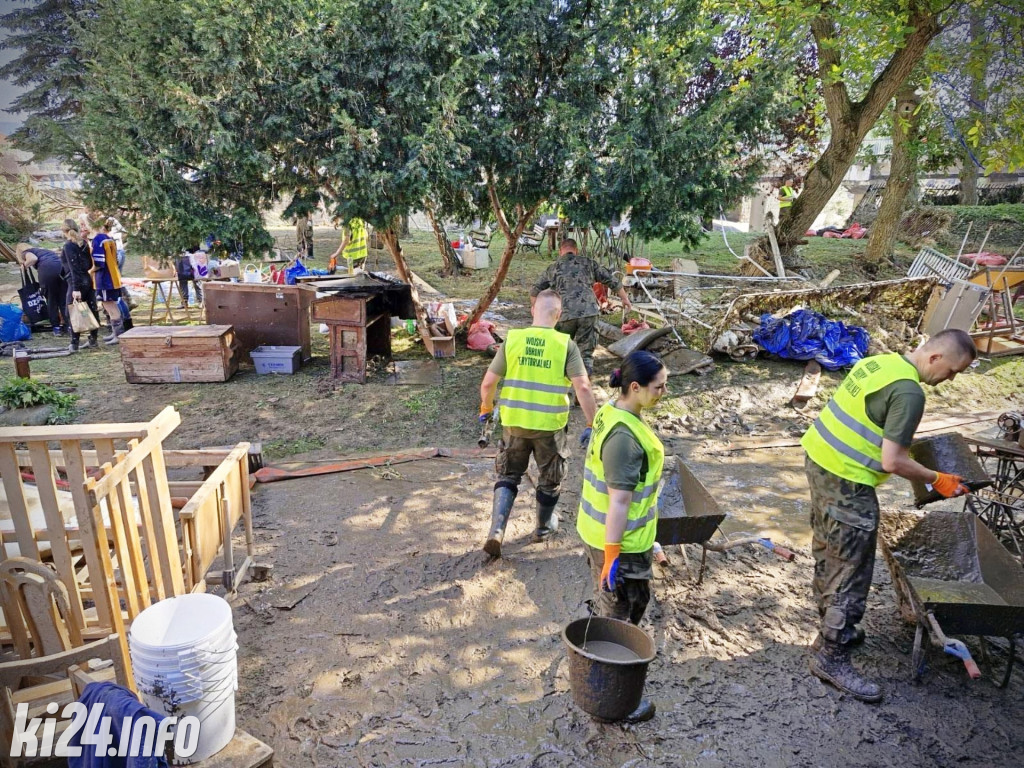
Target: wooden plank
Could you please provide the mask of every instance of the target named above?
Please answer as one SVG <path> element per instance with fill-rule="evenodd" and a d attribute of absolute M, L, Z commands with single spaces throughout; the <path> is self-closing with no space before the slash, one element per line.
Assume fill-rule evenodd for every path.
<path fill-rule="evenodd" d="M 171 338 L 175 340 L 182 339 L 197 339 L 218 338 L 233 331 L 232 325 L 196 325 L 194 326 L 173 327 L 151 326 L 137 326 L 123 334 L 121 338 L 131 341 L 138 339 L 162 339 Z"/>
<path fill-rule="evenodd" d="M 791 403 L 795 405 L 803 405 L 816 394 L 821 375 L 821 365 L 812 359 L 807 364 Z"/>
<path fill-rule="evenodd" d="M 58 575 L 68 591 L 72 619 L 80 629 L 86 625 L 82 601 L 74 571 L 74 564 L 65 529 L 65 521 L 59 507 L 50 455 L 46 442 L 29 442 L 29 453 L 44 514 L 47 524 L 51 556 Z"/>
<path fill-rule="evenodd" d="M 148 592 L 147 599 L 153 598 L 158 601 L 170 596 L 167 592 L 162 570 L 156 566 L 157 561 L 154 543 L 156 537 L 153 520 L 154 514 L 154 506 L 151 502 L 147 483 L 140 469 L 136 467 L 135 474 L 135 491 L 139 506 L 140 517 L 142 522 L 142 543 L 145 556 L 151 565 L 148 576 Z M 138 441 L 133 441 L 129 443 L 129 450 L 134 450 L 138 446 Z"/>
<path fill-rule="evenodd" d="M 132 470 L 136 468 L 145 456 L 150 455 L 156 448 L 160 448 L 164 439 L 180 424 L 180 414 L 170 408 L 170 414 L 165 418 L 159 418 L 150 423 L 152 427 L 139 443 L 113 467 L 109 471 L 105 471 L 102 477 L 88 480 L 87 490 L 98 497 L 110 494 L 116 485 L 122 482 Z"/>
<path fill-rule="evenodd" d="M 78 440 L 71 439 L 61 441 L 61 447 L 78 518 L 81 544 L 89 570 L 94 600 L 100 625 L 122 633 L 124 628 L 114 583 L 105 534 L 102 530 L 102 519 L 97 521 L 93 515 L 93 508 L 86 490 L 85 466 L 81 454 L 81 446 Z M 109 584 L 104 580 L 109 569 Z"/>
<path fill-rule="evenodd" d="M 167 406 L 149 422 L 119 423 L 102 423 L 79 425 L 67 425 L 28 427 L 8 427 L 0 428 L 0 443 L 19 443 L 31 441 L 85 441 L 104 438 L 121 439 L 143 438 L 156 428 L 169 424 L 176 418 L 175 427 L 180 423 L 180 417 L 172 406 Z M 81 448 L 78 453 L 81 458 Z"/>
<path fill-rule="evenodd" d="M 771 221 L 767 221 L 765 227 L 768 235 L 777 275 L 779 278 L 786 277 L 785 270 L 777 239 L 774 225 Z"/>
<path fill-rule="evenodd" d="M 0 444 L 0 478 L 3 482 L 10 514 L 15 530 L 21 556 L 39 560 L 38 548 L 33 534 L 24 493 L 24 489 L 13 445 L 9 444 Z"/>
<path fill-rule="evenodd" d="M 120 571 L 129 617 L 134 618 L 140 610 L 138 587 L 139 579 L 146 584 L 145 570 L 141 566 L 141 552 L 137 558 L 133 557 L 130 531 L 134 530 L 137 543 L 138 532 L 131 500 L 131 494 L 126 481 L 115 485 L 105 498 L 107 506 L 109 526 L 114 538 L 117 563 Z M 96 440 L 95 444 L 98 454 L 102 457 L 111 457 L 103 464 L 104 468 L 113 467 L 114 443 L 110 440 Z"/>
<path fill-rule="evenodd" d="M 164 569 L 165 582 L 168 586 L 170 594 L 176 596 L 184 593 L 184 585 L 181 559 L 175 526 L 169 488 L 166 483 L 166 468 L 163 458 L 162 447 L 158 447 L 144 459 L 142 465 L 143 473 L 148 489 L 153 510 L 154 534 L 154 547 L 157 551 L 157 556 L 151 565 L 154 569 L 159 566 Z"/>

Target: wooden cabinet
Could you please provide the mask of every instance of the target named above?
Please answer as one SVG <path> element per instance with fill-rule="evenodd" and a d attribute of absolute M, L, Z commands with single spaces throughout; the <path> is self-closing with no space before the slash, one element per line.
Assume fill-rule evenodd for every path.
<path fill-rule="evenodd" d="M 120 351 L 127 381 L 133 383 L 221 382 L 230 379 L 238 369 L 238 347 L 234 332 L 229 324 L 179 327 L 159 326 L 136 327 L 120 336 Z"/>
<path fill-rule="evenodd" d="M 304 285 L 282 286 L 276 285 L 213 282 L 204 284 L 206 318 L 208 323 L 233 326 L 242 360 L 251 361 L 250 350 L 262 345 L 301 346 L 303 361 L 311 359 L 310 307 L 316 296 L 316 288 Z"/>
<path fill-rule="evenodd" d="M 390 316 L 385 298 L 378 294 L 340 294 L 317 300 L 313 305 L 313 320 L 327 324 L 330 332 L 331 373 L 333 378 L 346 382 L 366 383 L 366 360 L 369 355 L 391 356 L 391 339 Z"/>

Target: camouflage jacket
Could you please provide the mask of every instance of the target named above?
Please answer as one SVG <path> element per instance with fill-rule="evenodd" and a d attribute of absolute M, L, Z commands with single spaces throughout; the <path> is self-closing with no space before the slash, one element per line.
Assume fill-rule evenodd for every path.
<path fill-rule="evenodd" d="M 562 319 L 569 320 L 599 315 L 600 311 L 593 290 L 594 283 L 603 283 L 614 293 L 621 288 L 621 282 L 607 269 L 588 257 L 571 253 L 559 258 L 547 268 L 531 289 L 530 296 L 536 296 L 544 289 L 552 289 L 560 295 L 563 304 Z"/>

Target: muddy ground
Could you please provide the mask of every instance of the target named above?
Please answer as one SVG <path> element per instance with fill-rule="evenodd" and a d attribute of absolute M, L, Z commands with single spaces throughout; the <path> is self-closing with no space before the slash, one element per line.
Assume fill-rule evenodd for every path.
<path fill-rule="evenodd" d="M 742 439 L 784 440 L 801 434 L 841 377 L 824 375 L 822 392 L 801 412 L 787 406 L 802 369 L 795 363 L 760 360 L 743 364 L 721 363 L 711 375 L 676 377 L 653 419 L 671 451 L 685 458 L 730 515 L 725 530 L 766 532 L 799 554 L 791 564 L 757 548 L 710 555 L 703 585 L 695 584 L 699 548 L 688 548 L 689 570 L 676 549 L 654 583 L 654 600 L 643 625 L 658 645 L 646 688 L 659 707 L 655 720 L 638 726 L 598 725 L 572 704 L 560 628 L 583 613 L 590 590 L 588 570 L 573 524 L 581 481 L 581 453 L 574 451 L 559 508 L 564 530 L 547 544 L 532 544 L 532 491 L 524 482 L 500 561 L 490 561 L 480 550 L 490 514 L 491 462 L 442 459 L 260 486 L 253 493 L 258 560 L 275 565 L 271 582 L 242 584 L 233 603 L 240 648 L 239 725 L 275 747 L 278 766 L 880 766 L 1018 766 L 1024 745 L 1024 675 L 1016 674 L 1008 690 L 968 679 L 959 660 L 933 652 L 922 684 L 909 679 L 913 628 L 900 619 L 890 578 L 880 558 L 865 626 L 869 637 L 856 662 L 887 687 L 883 704 L 868 706 L 843 696 L 808 675 L 806 646 L 814 635 L 806 487 L 799 448 L 724 451 Z M 477 391 L 487 358 L 466 351 L 441 366 L 440 385 L 388 386 L 382 369 L 367 386 L 335 386 L 328 377 L 325 341 L 317 337 L 314 362 L 293 377 L 260 377 L 247 367 L 225 385 L 126 385 L 115 349 L 32 363 L 35 377 L 73 390 L 80 398 L 78 421 L 146 420 L 173 403 L 184 420 L 168 444 L 188 448 L 262 440 L 268 461 L 320 460 L 362 452 L 431 445 L 466 447 L 474 445 Z M 996 360 L 929 393 L 929 417 L 1024 408 L 1024 359 Z M 895 479 L 883 499 L 892 509 L 911 506 L 909 485 Z M 422 361 L 422 351 L 397 334 L 395 357 Z M 606 376 L 615 360 L 599 350 L 598 371 Z M 582 417 L 574 411 L 571 432 L 578 436 Z M 523 309 L 502 310 L 515 322 Z"/>

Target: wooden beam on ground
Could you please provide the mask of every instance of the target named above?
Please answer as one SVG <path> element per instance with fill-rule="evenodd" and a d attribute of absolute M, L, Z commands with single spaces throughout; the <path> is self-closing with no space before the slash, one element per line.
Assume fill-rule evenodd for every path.
<path fill-rule="evenodd" d="M 821 375 L 821 365 L 814 360 L 810 360 L 805 367 L 804 373 L 800 380 L 796 391 L 791 401 L 791 405 L 795 407 L 802 407 L 816 394 Z"/>

